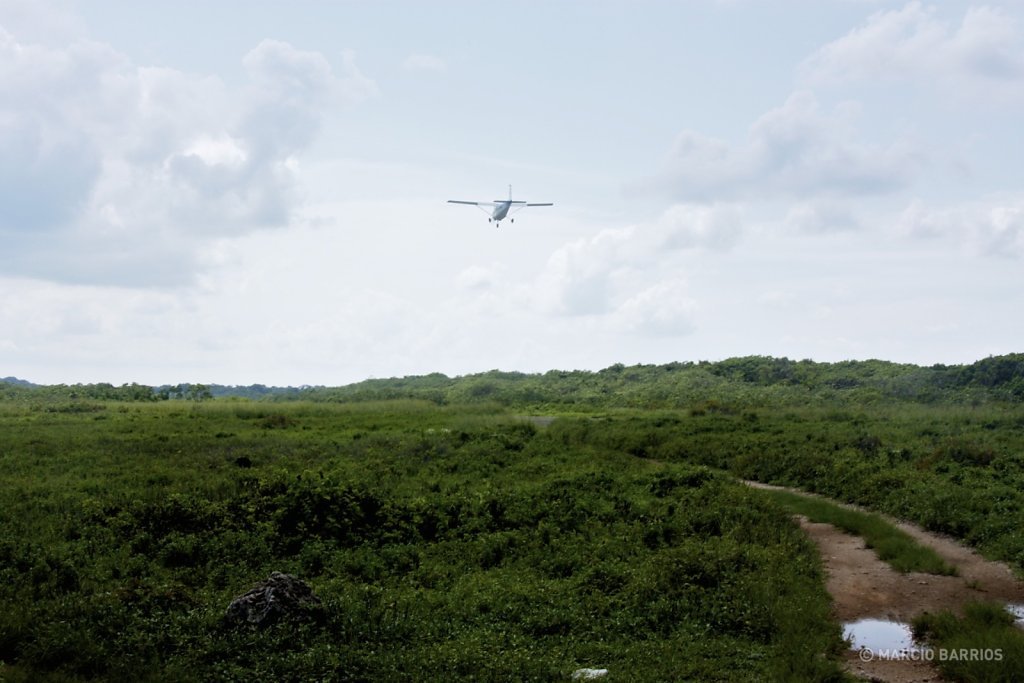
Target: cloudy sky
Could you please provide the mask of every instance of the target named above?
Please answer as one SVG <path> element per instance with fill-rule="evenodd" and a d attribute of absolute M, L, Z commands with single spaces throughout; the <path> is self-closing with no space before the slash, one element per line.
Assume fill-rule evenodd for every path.
<path fill-rule="evenodd" d="M 39 382 L 341 384 L 372 377 L 506 370 L 597 369 L 616 363 L 659 363 L 758 354 L 824 361 L 875 358 L 922 364 L 967 362 L 1024 348 L 1024 2 L 761 0 L 482 2 L 243 0 L 164 2 L 0 0 L 0 373 Z M 556 205 L 524 211 L 497 230 L 473 207 L 446 204 L 447 199 L 490 200 L 505 196 L 510 183 L 517 197 Z"/>

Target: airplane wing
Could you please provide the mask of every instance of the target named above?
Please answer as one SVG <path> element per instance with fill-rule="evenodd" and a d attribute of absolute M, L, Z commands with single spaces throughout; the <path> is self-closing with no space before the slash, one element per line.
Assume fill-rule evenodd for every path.
<path fill-rule="evenodd" d="M 510 208 L 513 213 L 521 210 L 528 207 L 553 206 L 553 203 L 536 203 L 518 202 L 514 202 Z"/>
<path fill-rule="evenodd" d="M 473 201 L 453 200 L 448 200 L 448 203 L 462 204 L 469 205 L 473 205 L 483 207 L 492 207 L 496 206 L 496 203 L 490 202 L 477 202 Z"/>

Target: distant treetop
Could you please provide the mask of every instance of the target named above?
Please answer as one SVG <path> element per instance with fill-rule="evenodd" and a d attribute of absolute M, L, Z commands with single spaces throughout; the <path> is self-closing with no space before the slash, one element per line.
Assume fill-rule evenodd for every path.
<path fill-rule="evenodd" d="M 230 397 L 249 400 L 355 402 L 412 399 L 441 404 L 491 403 L 505 406 L 558 407 L 682 407 L 710 399 L 739 406 L 806 404 L 811 402 L 868 403 L 891 401 L 962 404 L 989 401 L 1024 402 L 1024 354 L 1017 353 L 985 358 L 969 365 L 934 365 L 929 367 L 872 360 L 829 363 L 762 356 L 737 357 L 726 360 L 626 366 L 618 363 L 597 372 L 581 370 L 553 370 L 540 374 L 494 370 L 452 378 L 440 373 L 384 379 L 371 379 L 339 387 L 312 386 L 290 387 L 183 384 L 152 387 L 132 383 L 116 387 L 108 383 L 44 386 L 11 377 L 0 380 L 0 400 L 93 400 L 116 401 L 199 400 Z"/>

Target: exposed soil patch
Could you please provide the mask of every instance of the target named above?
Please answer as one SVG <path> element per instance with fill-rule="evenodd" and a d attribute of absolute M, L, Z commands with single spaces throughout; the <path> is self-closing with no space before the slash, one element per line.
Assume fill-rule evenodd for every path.
<path fill-rule="evenodd" d="M 989 560 L 952 538 L 928 532 L 909 523 L 888 519 L 923 545 L 930 547 L 957 569 L 959 576 L 950 577 L 919 573 L 901 574 L 879 559 L 874 552 L 866 547 L 862 538 L 848 534 L 830 525 L 811 522 L 800 517 L 801 526 L 819 547 L 828 576 L 827 587 L 833 599 L 836 620 L 844 623 L 866 618 L 877 618 L 905 622 L 922 613 L 949 609 L 959 613 L 966 603 L 983 600 L 1017 603 L 1024 602 L 1024 585 L 1005 564 Z M 906 683 L 942 680 L 934 666 L 923 661 L 873 659 L 864 662 L 855 651 L 847 654 L 847 670 L 860 677 L 893 683 Z M 783 489 L 755 482 L 745 482 L 756 488 Z M 794 489 L 784 489 L 804 495 L 810 495 Z"/>

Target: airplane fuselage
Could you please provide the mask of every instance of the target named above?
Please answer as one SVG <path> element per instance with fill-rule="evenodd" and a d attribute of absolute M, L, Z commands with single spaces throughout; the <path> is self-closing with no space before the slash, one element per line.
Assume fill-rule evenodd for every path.
<path fill-rule="evenodd" d="M 500 221 L 507 216 L 511 206 L 511 201 L 498 202 L 494 209 L 491 217 L 493 221 Z"/>

